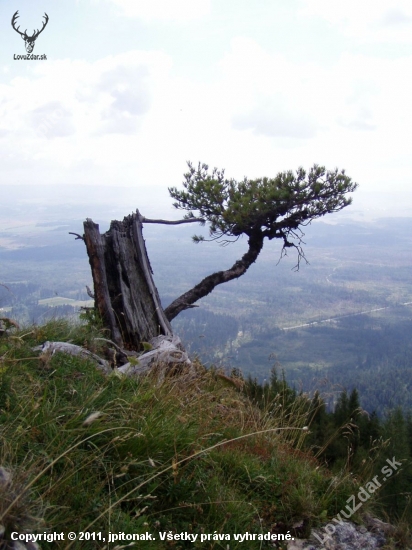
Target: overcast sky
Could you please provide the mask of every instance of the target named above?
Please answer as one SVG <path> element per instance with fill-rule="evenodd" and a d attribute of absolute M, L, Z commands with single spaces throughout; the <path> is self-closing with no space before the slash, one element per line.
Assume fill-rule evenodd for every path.
<path fill-rule="evenodd" d="M 412 2 L 408 0 L 227 0 L 11 0 L 0 2 L 1 39 L 0 106 L 1 173 L 0 184 L 90 185 L 153 188 L 154 197 L 167 197 L 167 186 L 180 184 L 188 160 L 226 169 L 226 174 L 237 178 L 275 175 L 279 171 L 317 164 L 342 168 L 367 192 L 390 192 L 403 207 L 411 200 L 412 178 Z M 50 18 L 47 26 L 36 42 L 33 54 L 47 54 L 47 61 L 14 60 L 12 56 L 26 54 L 23 39 L 11 28 L 11 18 L 18 9 L 20 31 L 40 29 L 45 11 Z"/>

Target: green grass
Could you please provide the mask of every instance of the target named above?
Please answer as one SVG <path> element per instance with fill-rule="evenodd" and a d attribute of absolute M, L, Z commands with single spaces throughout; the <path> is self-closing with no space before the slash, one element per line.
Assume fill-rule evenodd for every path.
<path fill-rule="evenodd" d="M 186 373 L 160 380 L 155 371 L 145 378 L 131 379 L 114 374 L 105 378 L 90 361 L 62 354 L 38 358 L 31 348 L 46 340 L 70 341 L 98 352 L 94 338 L 99 334 L 86 326 L 74 326 L 62 321 L 53 321 L 41 327 L 32 327 L 0 340 L 0 464 L 13 475 L 9 487 L 0 486 L 0 525 L 4 525 L 6 540 L 12 531 L 49 532 L 89 531 L 100 532 L 153 533 L 157 541 L 139 541 L 138 548 L 154 550 L 164 548 L 226 548 L 227 542 L 213 541 L 199 543 L 160 541 L 157 532 L 224 533 L 286 533 L 296 523 L 302 523 L 304 535 L 322 519 L 333 518 L 357 487 L 354 476 L 346 472 L 332 476 L 304 447 L 306 417 L 305 408 L 298 399 L 292 409 L 272 407 L 269 413 L 259 409 L 225 376 L 196 364 L 197 377 Z M 42 549 L 113 549 L 126 547 L 109 544 L 98 541 L 41 543 Z M 272 543 L 248 541 L 248 548 L 269 548 Z M 231 538 L 230 549 L 245 547 Z"/>

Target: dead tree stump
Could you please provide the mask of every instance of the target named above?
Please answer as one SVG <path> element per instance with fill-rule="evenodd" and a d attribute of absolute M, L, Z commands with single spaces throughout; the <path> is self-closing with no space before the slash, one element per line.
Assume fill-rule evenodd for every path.
<path fill-rule="evenodd" d="M 142 233 L 142 217 L 137 209 L 133 214 L 126 217 L 121 221 L 112 221 L 109 229 L 105 234 L 100 234 L 98 225 L 88 218 L 84 223 L 84 238 L 91 268 L 94 285 L 95 306 L 101 317 L 105 327 L 109 329 L 111 338 L 121 349 L 140 350 L 142 342 L 146 342 L 159 335 L 172 336 L 172 328 L 164 313 L 154 281 Z"/>

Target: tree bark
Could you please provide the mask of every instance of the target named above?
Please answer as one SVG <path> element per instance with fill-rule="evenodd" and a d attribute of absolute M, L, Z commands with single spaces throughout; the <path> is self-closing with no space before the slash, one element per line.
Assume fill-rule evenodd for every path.
<path fill-rule="evenodd" d="M 220 271 L 206 277 L 201 282 L 172 302 L 164 311 L 168 320 L 171 321 L 182 311 L 191 307 L 198 300 L 206 296 L 218 285 L 229 281 L 239 277 L 244 274 L 247 270 L 256 260 L 263 247 L 263 243 L 264 237 L 261 231 L 257 231 L 249 236 L 248 244 L 249 248 L 242 258 L 236 262 L 230 269 L 224 271 Z"/>
<path fill-rule="evenodd" d="M 84 222 L 84 238 L 91 267 L 94 285 L 95 306 L 103 320 L 104 326 L 110 330 L 110 337 L 119 346 L 126 349 L 140 350 L 142 342 L 146 342 L 159 335 L 172 336 L 172 329 L 161 305 L 159 296 L 152 277 L 152 272 L 142 233 L 142 217 L 137 209 L 135 213 L 126 217 L 121 221 L 112 221 L 109 230 L 101 236 L 99 226 L 89 219 Z"/>
<path fill-rule="evenodd" d="M 135 214 L 125 217 L 123 221 L 112 221 L 109 231 L 102 235 L 99 232 L 99 226 L 89 219 L 84 222 L 84 238 L 91 267 L 94 285 L 95 306 L 103 320 L 104 326 L 110 330 L 110 337 L 121 348 L 140 350 L 142 342 L 147 342 L 158 335 L 173 336 L 170 323 L 180 312 L 193 306 L 195 302 L 209 294 L 218 285 L 240 277 L 255 262 L 263 247 L 264 236 L 262 230 L 257 230 L 249 235 L 247 252 L 229 269 L 211 274 L 194 287 L 175 300 L 164 311 L 152 277 L 152 273 L 142 233 L 142 222 L 153 223 L 160 223 L 165 220 L 146 220 L 137 209 Z"/>

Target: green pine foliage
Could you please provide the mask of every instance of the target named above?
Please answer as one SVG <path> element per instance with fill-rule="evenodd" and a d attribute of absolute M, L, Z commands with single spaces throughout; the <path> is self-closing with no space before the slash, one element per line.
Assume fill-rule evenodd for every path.
<path fill-rule="evenodd" d="M 297 236 L 294 233 L 300 226 L 329 213 L 338 211 L 352 203 L 346 194 L 354 191 L 358 186 L 344 172 L 337 169 L 330 171 L 321 166 L 315 165 L 307 172 L 301 167 L 296 172 L 288 171 L 279 173 L 273 178 L 264 177 L 255 179 L 245 178 L 241 181 L 225 178 L 225 171 L 214 168 L 210 173 L 208 164 L 199 163 L 197 169 L 188 161 L 188 172 L 184 175 L 183 190 L 179 190 L 175 187 L 169 188 L 169 193 L 175 201 L 174 207 L 188 211 L 187 218 L 195 218 L 195 213 L 210 224 L 210 234 L 213 239 L 225 237 L 238 237 L 243 234 L 248 235 L 258 232 L 269 239 L 278 238 L 284 239 L 285 246 L 292 246 L 289 240 Z M 204 239 L 200 235 L 193 239 L 198 242 Z"/>
<path fill-rule="evenodd" d="M 391 517 L 402 518 L 412 523 L 412 449 L 408 435 L 411 429 L 410 418 L 406 417 L 400 407 L 389 412 L 383 424 L 382 429 L 383 436 L 387 439 L 387 453 L 391 458 L 395 456 L 397 460 L 402 461 L 402 466 L 393 478 L 390 483 L 384 485 L 380 493 L 381 503 Z"/>

